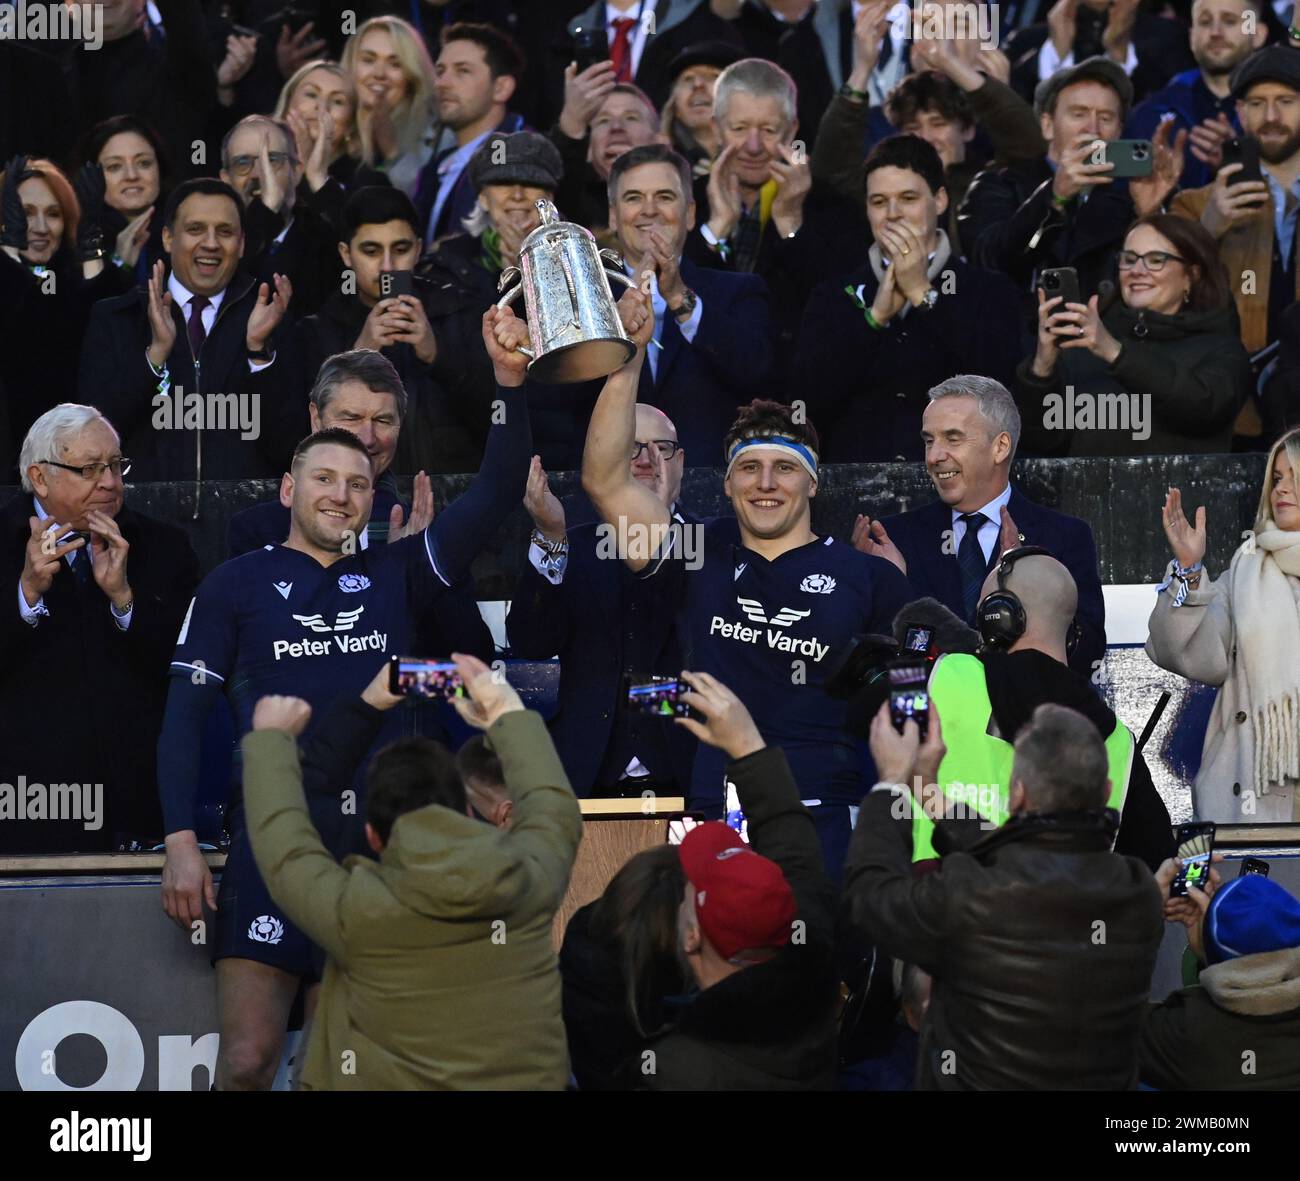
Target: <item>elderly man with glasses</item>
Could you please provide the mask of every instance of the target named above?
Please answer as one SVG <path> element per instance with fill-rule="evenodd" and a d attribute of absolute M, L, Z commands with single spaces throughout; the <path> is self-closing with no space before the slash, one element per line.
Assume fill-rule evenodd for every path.
<path fill-rule="evenodd" d="M 162 715 L 171 649 L 199 575 L 198 561 L 184 532 L 123 507 L 124 477 L 130 468 L 113 425 L 92 407 L 63 402 L 35 421 L 22 444 L 19 465 L 23 492 L 0 510 L 10 599 L 0 622 L 0 852 L 112 851 L 135 842 L 156 843 L 162 830 L 156 787 L 155 748 Z"/>
<path fill-rule="evenodd" d="M 688 781 L 695 741 L 684 729 L 627 709 L 626 686 L 659 675 L 676 676 L 683 665 L 672 613 L 654 587 L 635 576 L 622 561 L 617 537 L 596 521 L 584 496 L 565 507 L 551 491 L 539 457 L 534 457 L 524 503 L 534 523 L 528 554 L 505 625 L 513 656 L 534 659 L 560 658 L 558 709 L 548 726 L 575 793 L 581 797 L 640 796 L 645 790 L 677 795 Z M 698 527 L 698 520 L 682 510 L 679 499 L 686 457 L 673 422 L 653 405 L 636 406 L 636 436 L 629 455 L 631 476 L 655 493 L 679 527 Z"/>
<path fill-rule="evenodd" d="M 341 185 L 313 170 L 314 179 L 307 175 L 307 161 L 300 159 L 294 134 L 285 122 L 263 115 L 251 115 L 239 121 L 223 139 L 220 178 L 237 192 L 244 204 L 245 242 L 244 268 L 260 282 L 272 283 L 275 274 L 287 275 L 293 285 L 295 312 L 299 316 L 313 313 L 339 285 L 341 268 L 336 245 L 338 224 L 346 194 Z"/>

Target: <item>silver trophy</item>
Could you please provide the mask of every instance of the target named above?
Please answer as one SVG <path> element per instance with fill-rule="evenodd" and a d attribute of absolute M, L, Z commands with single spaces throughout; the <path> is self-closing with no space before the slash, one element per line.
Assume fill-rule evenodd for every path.
<path fill-rule="evenodd" d="M 575 383 L 605 377 L 624 365 L 636 351 L 621 322 L 609 280 L 617 280 L 629 287 L 636 285 L 624 272 L 624 262 L 615 250 L 600 250 L 593 234 L 582 226 L 561 221 L 554 203 L 541 198 L 536 203 L 543 223 L 526 237 L 520 249 L 520 267 L 508 267 L 501 275 L 498 290 L 506 292 L 496 305 L 504 309 L 523 292 L 532 348 L 520 347 L 519 351 L 532 358 L 528 367 L 531 378 L 551 384 Z"/>

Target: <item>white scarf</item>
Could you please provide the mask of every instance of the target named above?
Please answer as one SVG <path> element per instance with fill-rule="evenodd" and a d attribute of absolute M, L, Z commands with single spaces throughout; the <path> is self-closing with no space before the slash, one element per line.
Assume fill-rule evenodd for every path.
<path fill-rule="evenodd" d="M 1232 612 L 1236 635 L 1237 662 L 1244 691 L 1249 701 L 1254 741 L 1254 773 L 1256 788 L 1264 794 L 1272 784 L 1282 784 L 1287 779 L 1300 779 L 1300 614 L 1288 576 L 1300 577 L 1300 532 L 1280 530 L 1270 517 L 1258 532 L 1249 534 L 1233 558 L 1230 569 Z"/>

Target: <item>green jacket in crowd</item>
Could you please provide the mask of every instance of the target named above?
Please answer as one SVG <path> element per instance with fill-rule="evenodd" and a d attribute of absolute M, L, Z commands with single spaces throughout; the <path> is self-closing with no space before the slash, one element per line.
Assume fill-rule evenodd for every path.
<path fill-rule="evenodd" d="M 1163 1003 L 1151 1007 L 1139 1046 L 1141 1080 L 1150 1086 L 1167 1090 L 1300 1090 L 1300 947 L 1235 958 L 1203 969 L 1198 984 L 1174 992 Z"/>
<path fill-rule="evenodd" d="M 326 849 L 308 815 L 296 742 L 284 731 L 254 731 L 243 738 L 246 816 L 254 854 L 269 891 L 288 916 L 329 954 L 298 1086 L 306 1090 L 491 1089 L 562 1090 L 570 1077 L 557 960 L 552 941 L 552 921 L 565 895 L 582 830 L 580 811 L 543 722 L 534 711 L 514 711 L 501 716 L 487 732 L 487 742 L 501 760 L 514 805 L 514 820 L 508 832 L 435 804 L 405 814 L 396 821 L 379 861 L 352 855 L 340 865 Z"/>

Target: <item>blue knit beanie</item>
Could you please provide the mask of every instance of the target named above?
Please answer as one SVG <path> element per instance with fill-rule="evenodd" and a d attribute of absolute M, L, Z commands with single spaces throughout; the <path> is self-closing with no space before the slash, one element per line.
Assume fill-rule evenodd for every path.
<path fill-rule="evenodd" d="M 1211 901 L 1204 922 L 1204 942 L 1208 963 L 1214 964 L 1242 956 L 1300 947 L 1300 902 L 1279 884 L 1263 876 L 1253 874 L 1240 876 L 1219 889 Z"/>

